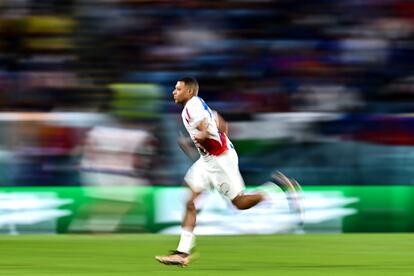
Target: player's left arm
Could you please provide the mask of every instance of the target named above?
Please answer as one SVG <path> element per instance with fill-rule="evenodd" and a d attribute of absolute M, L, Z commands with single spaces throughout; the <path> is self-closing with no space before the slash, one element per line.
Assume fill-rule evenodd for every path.
<path fill-rule="evenodd" d="M 216 111 L 214 111 L 214 115 L 217 127 L 220 132 L 226 134 L 226 137 L 228 134 L 228 124 L 220 114 Z"/>

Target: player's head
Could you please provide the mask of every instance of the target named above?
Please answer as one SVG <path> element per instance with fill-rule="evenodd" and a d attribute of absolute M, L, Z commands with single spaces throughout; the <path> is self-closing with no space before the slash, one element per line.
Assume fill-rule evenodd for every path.
<path fill-rule="evenodd" d="M 173 96 L 176 103 L 184 105 L 187 101 L 193 97 L 198 95 L 199 86 L 197 81 L 195 78 L 189 77 L 185 77 L 180 79 L 179 79 L 176 84 L 175 88 L 173 92 Z"/>

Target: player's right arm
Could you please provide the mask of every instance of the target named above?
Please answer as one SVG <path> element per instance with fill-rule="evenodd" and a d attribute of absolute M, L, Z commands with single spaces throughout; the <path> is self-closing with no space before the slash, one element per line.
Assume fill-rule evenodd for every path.
<path fill-rule="evenodd" d="M 184 136 L 181 132 L 180 135 L 177 141 L 181 149 L 191 160 L 195 161 L 198 159 L 199 155 L 193 144 L 192 140 L 188 137 Z"/>
<path fill-rule="evenodd" d="M 202 119 L 198 124 L 197 129 L 199 132 L 195 137 L 195 139 L 198 143 L 203 144 L 204 140 L 208 138 L 209 137 L 208 128 L 208 123 L 206 119 Z M 219 132 L 224 133 L 227 137 L 228 131 L 228 124 L 223 118 L 217 111 L 214 111 L 214 118 L 217 128 Z"/>

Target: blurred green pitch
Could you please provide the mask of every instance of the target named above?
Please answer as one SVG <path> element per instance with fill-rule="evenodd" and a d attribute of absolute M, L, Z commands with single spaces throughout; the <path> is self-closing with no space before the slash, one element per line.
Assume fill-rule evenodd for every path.
<path fill-rule="evenodd" d="M 353 276 L 362 275 L 414 275 L 414 234 L 318 234 L 296 235 L 198 236 L 199 258 L 186 268 L 162 265 L 154 260 L 154 255 L 167 253 L 168 249 L 175 249 L 178 241 L 178 236 L 147 234 L 125 234 L 121 235 L 42 235 L 0 236 L 0 275 L 44 276 L 49 275 L 193 275 L 238 275 L 349 275 Z"/>

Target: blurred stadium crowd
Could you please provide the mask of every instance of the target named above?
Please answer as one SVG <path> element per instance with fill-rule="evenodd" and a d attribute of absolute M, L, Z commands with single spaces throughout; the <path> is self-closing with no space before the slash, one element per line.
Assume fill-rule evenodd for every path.
<path fill-rule="evenodd" d="M 176 185 L 181 183 L 181 167 L 189 164 L 175 147 L 179 108 L 171 100 L 170 94 L 177 78 L 188 75 L 196 77 L 201 85 L 201 96 L 234 125 L 233 137 L 240 150 L 242 170 L 249 184 L 256 184 L 273 168 L 283 168 L 306 184 L 413 184 L 408 170 L 414 161 L 401 154 L 414 143 L 411 118 L 402 114 L 412 111 L 414 95 L 414 76 L 412 71 L 414 59 L 414 3 L 407 0 L 329 0 L 229 1 L 49 0 L 2 0 L 0 4 L 0 86 L 1 163 L 0 185 L 83 185 L 78 171 L 89 171 L 138 176 L 148 180 L 145 185 Z M 131 145 L 130 140 L 118 141 L 120 133 L 134 137 L 137 133 L 119 131 L 138 127 L 145 137 L 135 148 L 119 146 L 123 143 Z M 101 160 L 114 159 L 122 153 L 132 155 L 127 170 L 120 170 Z M 91 151 L 96 155 L 92 159 L 105 164 L 90 165 Z M 279 114 L 275 118 L 264 114 Z"/>

